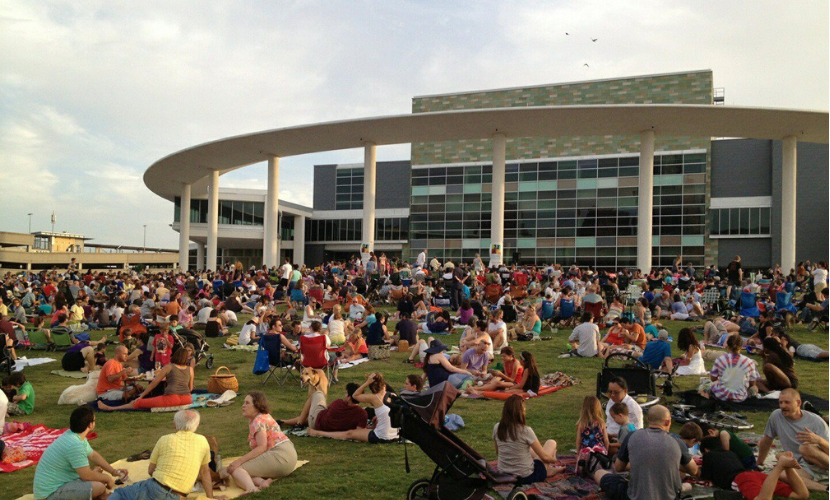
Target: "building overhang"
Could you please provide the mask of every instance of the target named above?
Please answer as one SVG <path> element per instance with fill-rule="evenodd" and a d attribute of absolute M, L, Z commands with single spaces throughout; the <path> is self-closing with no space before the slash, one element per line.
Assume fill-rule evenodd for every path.
<path fill-rule="evenodd" d="M 459 110 L 355 119 L 299 126 L 229 137 L 188 148 L 160 159 L 145 171 L 144 182 L 151 191 L 170 201 L 180 194 L 183 184 L 191 183 L 193 192 L 205 192 L 209 174 L 216 169 L 222 174 L 275 157 L 286 157 L 318 152 L 357 148 L 370 143 L 380 146 L 385 145 L 487 138 L 499 133 L 511 137 L 542 137 L 608 135 L 636 136 L 645 131 L 654 131 L 657 136 L 732 137 L 779 140 L 793 135 L 802 142 L 828 143 L 828 112 L 819 111 L 703 105 L 632 104 L 616 105 L 556 106 Z"/>

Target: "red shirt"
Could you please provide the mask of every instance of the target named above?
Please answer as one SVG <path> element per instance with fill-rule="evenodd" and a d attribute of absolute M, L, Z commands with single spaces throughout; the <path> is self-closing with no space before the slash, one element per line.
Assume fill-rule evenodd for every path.
<path fill-rule="evenodd" d="M 43 289 L 44 294 L 48 297 L 51 297 L 57 293 L 57 288 L 53 285 L 51 283 L 44 286 Z"/>
<path fill-rule="evenodd" d="M 323 410 L 319 413 L 315 422 L 315 429 L 322 431 L 333 432 L 337 432 L 360 428 L 366 428 L 368 419 L 368 415 L 365 409 L 356 405 L 350 405 L 342 399 L 337 399 L 331 403 L 327 409 Z"/>

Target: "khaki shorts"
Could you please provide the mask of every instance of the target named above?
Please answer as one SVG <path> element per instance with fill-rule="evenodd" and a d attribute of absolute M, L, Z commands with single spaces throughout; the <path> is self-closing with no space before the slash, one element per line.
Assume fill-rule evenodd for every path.
<path fill-rule="evenodd" d="M 823 290 L 827 288 L 827 284 L 823 282 L 818 283 L 814 284 L 814 290 L 817 295 Z"/>
<path fill-rule="evenodd" d="M 297 461 L 297 455 L 293 444 L 289 441 L 284 441 L 257 457 L 242 464 L 241 467 L 252 477 L 276 479 L 284 477 L 290 474 L 295 470 Z"/>
<path fill-rule="evenodd" d="M 308 426 L 312 429 L 316 429 L 316 419 L 321 412 L 327 408 L 326 396 L 323 392 L 318 390 L 311 396 L 308 420 Z"/>

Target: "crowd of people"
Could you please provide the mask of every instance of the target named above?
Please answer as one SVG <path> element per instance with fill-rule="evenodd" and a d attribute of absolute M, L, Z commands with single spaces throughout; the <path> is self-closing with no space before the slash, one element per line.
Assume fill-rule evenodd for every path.
<path fill-rule="evenodd" d="M 229 336 L 230 328 L 239 325 L 237 344 L 275 346 L 271 365 L 301 364 L 337 379 L 338 365 L 368 357 L 372 349 L 393 346 L 409 352 L 406 360 L 422 370 L 407 377 L 400 391 L 393 389 L 379 372 L 370 373 L 363 384 L 347 383 L 343 397 L 328 404 L 326 390 L 312 390 L 299 416 L 278 420 L 272 417 L 265 394 L 255 391 L 246 395 L 241 412 L 249 421 L 249 452 L 224 468 L 215 466 L 204 438 L 195 434 L 200 415 L 192 410 L 175 414 L 177 433 L 161 438 L 152 453 L 149 480 L 116 489 L 111 498 L 180 498 L 199 480 L 210 498 L 214 482 L 229 477 L 249 493 L 293 472 L 298 457 L 282 426 L 307 426 L 309 435 L 379 444 L 397 441 L 399 435 L 390 418 L 389 397 L 446 382 L 472 396 L 502 390 L 507 396 L 500 421 L 492 429 L 501 472 L 516 476 L 521 483 L 536 482 L 561 471 L 554 439 L 541 442 L 526 421 L 524 396 L 540 392 L 542 374 L 532 351 L 517 349 L 517 341 L 543 338 L 545 328 L 573 327 L 563 357 L 604 358 L 621 352 L 636 358 L 658 373 L 711 377 L 698 388 L 703 396 L 738 403 L 760 392 L 781 391 L 780 408 L 770 416 L 756 465 L 745 455 L 732 459 L 732 436 L 709 436 L 691 429 L 679 437 L 668 434 L 671 418 L 667 408 L 653 405 L 645 416 L 622 377 L 609 382 L 605 410 L 597 397 L 586 397 L 575 430 L 580 467 L 590 472 L 610 498 L 671 498 L 680 493 L 681 473 L 702 476 L 719 486 L 734 482 L 744 498 L 770 498 L 773 493 L 801 499 L 807 490 L 826 490 L 827 423 L 801 407 L 794 357 L 826 361 L 828 352 L 813 344 L 799 343 L 784 331 L 788 322 L 803 322 L 813 327 L 827 324 L 827 264 L 804 264 L 786 274 L 778 267 L 746 277 L 738 256 L 722 273 L 715 266 L 699 271 L 678 259 L 670 269 L 613 273 L 561 266 L 499 266 L 487 269 L 479 257 L 469 266 L 430 259 L 422 251 L 412 265 L 382 255 L 308 268 L 292 266 L 288 259 L 279 267 L 246 270 L 231 264 L 216 272 L 128 273 L 22 273 L 4 277 L 5 296 L 0 299 L 0 340 L 11 359 L 19 342 L 42 338 L 48 347 L 67 346 L 61 365 L 66 371 L 100 372 L 96 389 L 100 410 L 130 410 L 190 405 L 200 338 Z M 95 428 L 94 412 L 80 407 L 70 417 L 70 430 L 44 454 L 35 479 L 35 498 L 106 498 L 115 478 L 125 478 L 89 447 L 85 436 Z M 19 371 L 2 384 L 14 396 L 7 402 L 0 401 L 1 416 L 31 414 L 35 403 L 34 388 Z M 751 470 L 766 460 L 771 439 L 781 438 L 784 451 L 769 476 Z M 91 341 L 88 330 L 117 327 L 113 358 L 106 357 L 107 338 Z M 689 321 L 675 339 L 682 356 L 674 359 L 670 334 L 660 320 Z M 721 307 L 740 309 L 744 292 L 752 296 L 758 315 L 726 315 Z M 456 353 L 435 336 L 458 331 L 461 335 Z M 703 453 L 702 472 L 691 458 L 689 447 L 698 442 Z M 129 382 L 141 375 L 150 377 L 147 387 Z M 185 458 L 177 454 L 183 445 L 196 450 Z M 799 301 L 791 297 L 795 290 L 803 291 Z M 761 368 L 751 357 L 761 354 Z M 240 314 L 251 317 L 240 326 Z"/>

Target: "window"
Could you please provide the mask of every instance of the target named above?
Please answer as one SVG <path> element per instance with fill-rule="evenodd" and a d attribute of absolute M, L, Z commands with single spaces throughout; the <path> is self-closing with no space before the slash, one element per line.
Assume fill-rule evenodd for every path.
<path fill-rule="evenodd" d="M 766 237 L 770 236 L 770 208 L 766 207 L 752 207 L 748 208 L 725 208 L 712 210 L 711 233 L 712 237 L 729 236 Z"/>
<path fill-rule="evenodd" d="M 364 177 L 362 168 L 349 168 L 347 169 L 338 169 L 336 179 L 336 210 L 363 209 L 363 199 Z"/>

